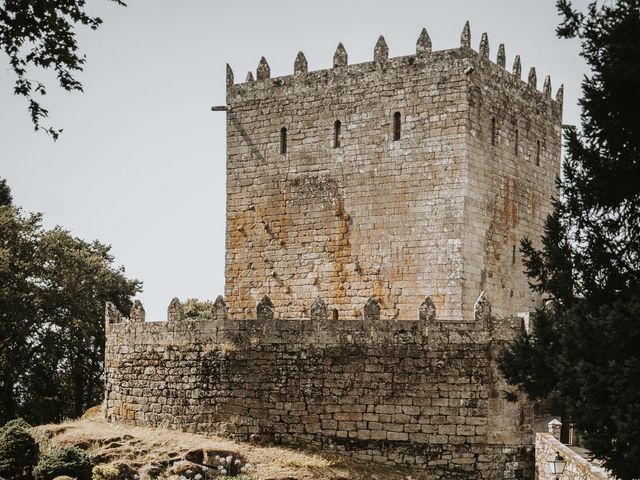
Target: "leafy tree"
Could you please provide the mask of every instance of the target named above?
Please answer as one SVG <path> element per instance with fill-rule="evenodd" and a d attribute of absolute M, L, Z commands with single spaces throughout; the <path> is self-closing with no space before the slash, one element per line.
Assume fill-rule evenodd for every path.
<path fill-rule="evenodd" d="M 88 26 L 95 31 L 103 21 L 98 17 L 92 17 L 85 12 L 85 0 L 4 0 L 0 5 L 0 48 L 9 56 L 9 65 L 15 75 L 14 94 L 23 96 L 27 99 L 29 112 L 36 131 L 42 130 L 57 139 L 62 130 L 42 126 L 42 122 L 48 115 L 48 111 L 42 107 L 36 95 L 42 96 L 46 95 L 46 86 L 41 82 L 31 79 L 29 75 L 29 68 L 33 67 L 46 69 L 53 68 L 60 86 L 67 91 L 82 91 L 82 84 L 75 76 L 76 72 L 82 71 L 86 58 L 80 54 L 76 39 L 75 27 L 79 25 Z M 120 5 L 125 5 L 121 0 L 110 0 Z"/>
<path fill-rule="evenodd" d="M 0 206 L 7 206 L 12 205 L 12 197 L 10 189 L 5 179 L 0 179 Z"/>
<path fill-rule="evenodd" d="M 187 299 L 183 306 L 184 312 L 185 317 L 191 319 L 207 319 L 212 318 L 214 309 L 214 302 L 207 300 L 201 301 L 196 298 Z"/>
<path fill-rule="evenodd" d="M 581 433 L 585 445 L 618 477 L 624 479 L 640 478 L 640 36 L 640 0 L 619 0 L 606 5 L 590 4 L 585 13 L 575 10 L 568 0 L 560 0 L 557 4 L 563 20 L 558 30 L 559 37 L 580 38 L 583 55 L 592 72 L 582 80 L 581 131 L 573 129 L 566 133 L 567 154 L 563 164 L 563 175 L 559 183 L 560 197 L 547 221 L 540 251 L 527 239 L 522 240 L 521 249 L 525 257 L 525 268 L 533 289 L 547 296 L 550 301 L 544 309 L 539 310 L 532 334 L 522 334 L 501 355 L 501 367 L 509 382 L 520 387 L 531 398 L 542 398 L 553 392 L 558 394 L 569 416 Z"/>
<path fill-rule="evenodd" d="M 41 224 L 41 216 L 37 214 L 28 215 L 12 205 L 0 206 L 0 423 L 20 415 L 34 424 L 80 416 L 85 409 L 100 402 L 103 394 L 104 322 L 104 306 L 107 299 L 125 311 L 131 306 L 131 297 L 140 290 L 140 282 L 126 278 L 122 267 L 115 269 L 109 247 L 96 241 L 89 243 L 74 237 L 59 227 L 46 231 Z"/>

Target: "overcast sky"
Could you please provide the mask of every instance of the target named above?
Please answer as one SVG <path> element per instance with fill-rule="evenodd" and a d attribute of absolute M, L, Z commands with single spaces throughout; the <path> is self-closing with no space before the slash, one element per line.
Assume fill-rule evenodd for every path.
<path fill-rule="evenodd" d="M 79 43 L 88 59 L 82 78 L 85 93 L 66 94 L 50 85 L 45 104 L 50 109 L 53 126 L 65 129 L 58 143 L 33 131 L 23 99 L 12 95 L 13 79 L 5 56 L 0 53 L 0 176 L 7 178 L 17 204 L 29 211 L 43 212 L 46 227 L 60 225 L 86 240 L 96 239 L 112 245 L 117 264 L 126 266 L 126 273 L 145 282 L 141 297 L 149 319 L 164 319 L 171 297 L 211 299 L 224 291 L 225 167 L 225 113 L 209 111 L 211 106 L 225 104 L 225 64 L 229 62 L 240 82 L 264 54 L 270 64 L 272 77 L 291 74 L 296 53 L 302 49 L 309 62 L 309 70 L 329 68 L 338 41 L 346 46 L 350 64 L 372 60 L 374 44 L 381 33 L 385 36 L 392 56 L 413 54 L 420 30 L 426 26 L 436 50 L 458 47 L 464 20 L 471 20 L 472 46 L 477 50 L 482 32 L 488 32 L 493 61 L 499 44 L 505 42 L 509 69 L 516 54 L 521 54 L 523 79 L 535 65 L 540 89 L 545 75 L 551 74 L 554 95 L 561 82 L 565 84 L 564 123 L 578 124 L 577 98 L 585 68 L 577 42 L 557 39 L 554 32 L 559 20 L 552 0 L 445 0 L 279 1 L 131 0 L 125 9 L 105 0 L 88 0 L 88 12 L 102 17 L 105 23 L 98 31 L 80 30 Z M 575 6 L 584 6 L 587 1 L 576 1 Z"/>

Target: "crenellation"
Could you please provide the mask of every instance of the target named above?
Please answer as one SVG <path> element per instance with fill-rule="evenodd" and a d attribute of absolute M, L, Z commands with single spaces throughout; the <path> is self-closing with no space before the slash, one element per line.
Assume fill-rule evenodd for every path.
<path fill-rule="evenodd" d="M 294 64 L 294 74 L 300 74 L 307 73 L 308 71 L 308 63 L 306 58 L 303 52 L 299 51 L 296 57 Z"/>
<path fill-rule="evenodd" d="M 387 45 L 386 41 L 381 34 L 378 39 L 374 48 L 374 62 L 379 64 L 383 63 L 389 59 L 389 49 Z"/>
<path fill-rule="evenodd" d="M 532 405 L 524 399 L 509 404 L 503 394 L 512 393 L 496 367 L 496 352 L 529 324 L 513 312 L 530 312 L 542 304 L 542 297 L 530 291 L 517 244 L 524 235 L 538 241 L 551 206 L 560 165 L 563 87 L 551 99 L 551 80 L 546 76 L 542 92 L 537 90 L 535 68 L 523 82 L 519 55 L 514 58 L 513 72 L 507 72 L 504 44 L 499 45 L 496 62 L 489 61 L 489 36 L 483 33 L 478 53 L 472 49 L 469 22 L 462 31 L 460 48 L 434 52 L 426 28 L 418 36 L 415 55 L 390 58 L 386 41 L 380 36 L 371 61 L 350 65 L 342 42 L 336 49 L 332 68 L 310 72 L 304 53 L 298 52 L 292 74 L 274 78 L 264 57 L 245 83 L 234 84 L 231 68 L 227 68 L 227 206 L 224 296 L 217 297 L 208 320 L 187 319 L 177 297 L 168 307 L 167 322 L 146 323 L 137 310 L 125 319 L 111 303 L 105 307 L 108 419 L 146 425 L 163 425 L 193 431 L 222 431 L 245 439 L 255 434 L 272 441 L 330 450 L 361 459 L 422 469 L 429 478 L 529 478 L 532 471 Z"/>
<path fill-rule="evenodd" d="M 536 89 L 537 89 L 537 78 L 536 71 L 535 67 L 531 67 L 528 74 L 528 84 L 531 88 Z"/>
<path fill-rule="evenodd" d="M 322 319 L 281 320 L 270 318 L 237 321 L 218 319 L 108 324 L 105 365 L 107 376 L 107 419 L 145 426 L 162 426 L 191 431 L 224 431 L 229 435 L 245 439 L 257 434 L 265 441 L 326 448 L 329 443 L 343 454 L 376 462 L 422 469 L 434 478 L 448 478 L 459 469 L 459 458 L 467 458 L 467 473 L 474 478 L 503 478 L 516 464 L 523 470 L 530 469 L 533 459 L 530 448 L 523 446 L 522 440 L 531 434 L 527 427 L 531 410 L 508 409 L 499 400 L 491 354 L 516 332 L 522 319 L 494 319 L 485 326 L 472 322 L 375 320 L 341 321 Z M 155 405 L 171 405 L 163 414 Z"/>
<path fill-rule="evenodd" d="M 516 55 L 514 59 L 513 67 L 512 70 L 513 76 L 517 78 L 517 79 L 521 79 L 521 62 L 520 55 Z"/>
<path fill-rule="evenodd" d="M 481 57 L 489 59 L 490 50 L 489 45 L 488 35 L 486 32 L 482 34 L 480 43 L 479 48 L 479 53 Z"/>
<path fill-rule="evenodd" d="M 545 78 L 543 88 L 543 92 L 545 96 L 550 97 L 551 97 L 551 79 L 549 75 L 548 74 Z"/>
<path fill-rule="evenodd" d="M 505 46 L 502 42 L 498 48 L 497 56 L 496 61 L 497 65 L 504 69 L 506 65 L 506 61 Z"/>
<path fill-rule="evenodd" d="M 268 80 L 270 77 L 270 68 L 268 63 L 264 56 L 261 58 L 257 68 L 256 75 L 256 80 L 259 81 Z"/>
<path fill-rule="evenodd" d="M 170 322 L 176 322 L 184 320 L 185 316 L 183 306 L 178 298 L 174 297 L 171 301 L 167 309 L 167 320 Z"/>
<path fill-rule="evenodd" d="M 340 42 L 337 47 L 333 59 L 333 68 L 348 66 L 348 55 L 342 43 Z"/>
<path fill-rule="evenodd" d="M 417 40 L 416 45 L 416 57 L 423 60 L 427 58 L 431 54 L 432 50 L 432 42 L 425 27 L 423 28 Z"/>
<path fill-rule="evenodd" d="M 467 20 L 463 28 L 461 35 L 460 44 L 461 42 L 461 48 L 466 49 L 470 49 L 471 47 L 471 39 L 470 24 Z"/>
<path fill-rule="evenodd" d="M 131 308 L 129 318 L 129 322 L 145 322 L 145 311 L 143 306 L 140 300 L 135 300 Z"/>
<path fill-rule="evenodd" d="M 228 62 L 226 65 L 226 86 L 228 87 L 233 86 L 234 82 L 234 74 L 232 69 Z"/>

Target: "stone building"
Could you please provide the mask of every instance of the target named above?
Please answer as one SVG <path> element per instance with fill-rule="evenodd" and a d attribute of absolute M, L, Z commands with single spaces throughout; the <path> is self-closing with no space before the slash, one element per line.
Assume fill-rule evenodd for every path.
<path fill-rule="evenodd" d="M 542 92 L 537 90 L 536 71 L 532 68 L 525 83 L 521 80 L 520 59 L 516 57 L 512 74 L 505 69 L 505 49 L 499 45 L 496 64 L 489 59 L 489 44 L 485 33 L 478 52 L 471 49 L 469 29 L 465 27 L 459 49 L 433 52 L 426 30 L 419 37 L 415 55 L 390 59 L 383 36 L 375 46 L 374 61 L 349 66 L 344 46 L 337 46 L 332 69 L 309 72 L 302 51 L 296 58 L 293 75 L 271 79 L 265 58 L 260 61 L 255 82 L 251 74 L 245 83 L 235 84 L 231 70 L 227 73 L 227 186 L 226 297 L 232 318 L 251 318 L 256 303 L 266 294 L 279 306 L 278 314 L 284 317 L 306 316 L 308 305 L 320 295 L 342 320 L 362 317 L 362 306 L 372 294 L 380 301 L 382 318 L 410 319 L 426 295 L 430 295 L 443 319 L 468 319 L 480 290 L 488 293 L 496 314 L 505 315 L 533 310 L 538 300 L 528 287 L 518 250 L 522 236 L 538 239 L 549 211 L 560 163 L 562 90 L 553 101 L 547 76 Z"/>
<path fill-rule="evenodd" d="M 235 84 L 233 72 L 227 66 L 227 226 L 225 299 L 219 296 L 208 319 L 187 319 L 177 298 L 170 303 L 167 322 L 145 322 L 144 307 L 137 301 L 127 318 L 107 304 L 106 387 L 107 416 L 110 420 L 201 431 L 225 429 L 231 435 L 337 451 L 358 459 L 421 468 L 431 478 L 532 478 L 534 463 L 533 407 L 525 401 L 506 402 L 504 393 L 509 391 L 494 362 L 500 348 L 523 328 L 538 299 L 529 291 L 518 252 L 518 240 L 525 235 L 537 239 L 551 207 L 555 176 L 559 173 L 562 103 L 562 86 L 553 100 L 548 76 L 539 92 L 534 68 L 523 82 L 517 56 L 511 73 L 505 70 L 505 47 L 498 47 L 496 63 L 490 60 L 487 34 L 483 34 L 478 52 L 471 48 L 469 24 L 463 28 L 460 48 L 434 52 L 425 29 L 418 38 L 415 55 L 390 59 L 384 38 L 377 40 L 373 61 L 349 66 L 346 49 L 338 45 L 331 69 L 309 72 L 302 52 L 295 59 L 293 75 L 272 79 L 265 58 L 243 84 Z"/>

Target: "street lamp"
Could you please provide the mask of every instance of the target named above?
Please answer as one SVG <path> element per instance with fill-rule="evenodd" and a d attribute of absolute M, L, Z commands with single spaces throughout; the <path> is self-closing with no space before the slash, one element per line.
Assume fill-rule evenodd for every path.
<path fill-rule="evenodd" d="M 563 473 L 565 466 L 565 460 L 558 452 L 554 459 L 548 461 L 548 466 L 550 473 L 556 476 L 556 480 Z"/>

